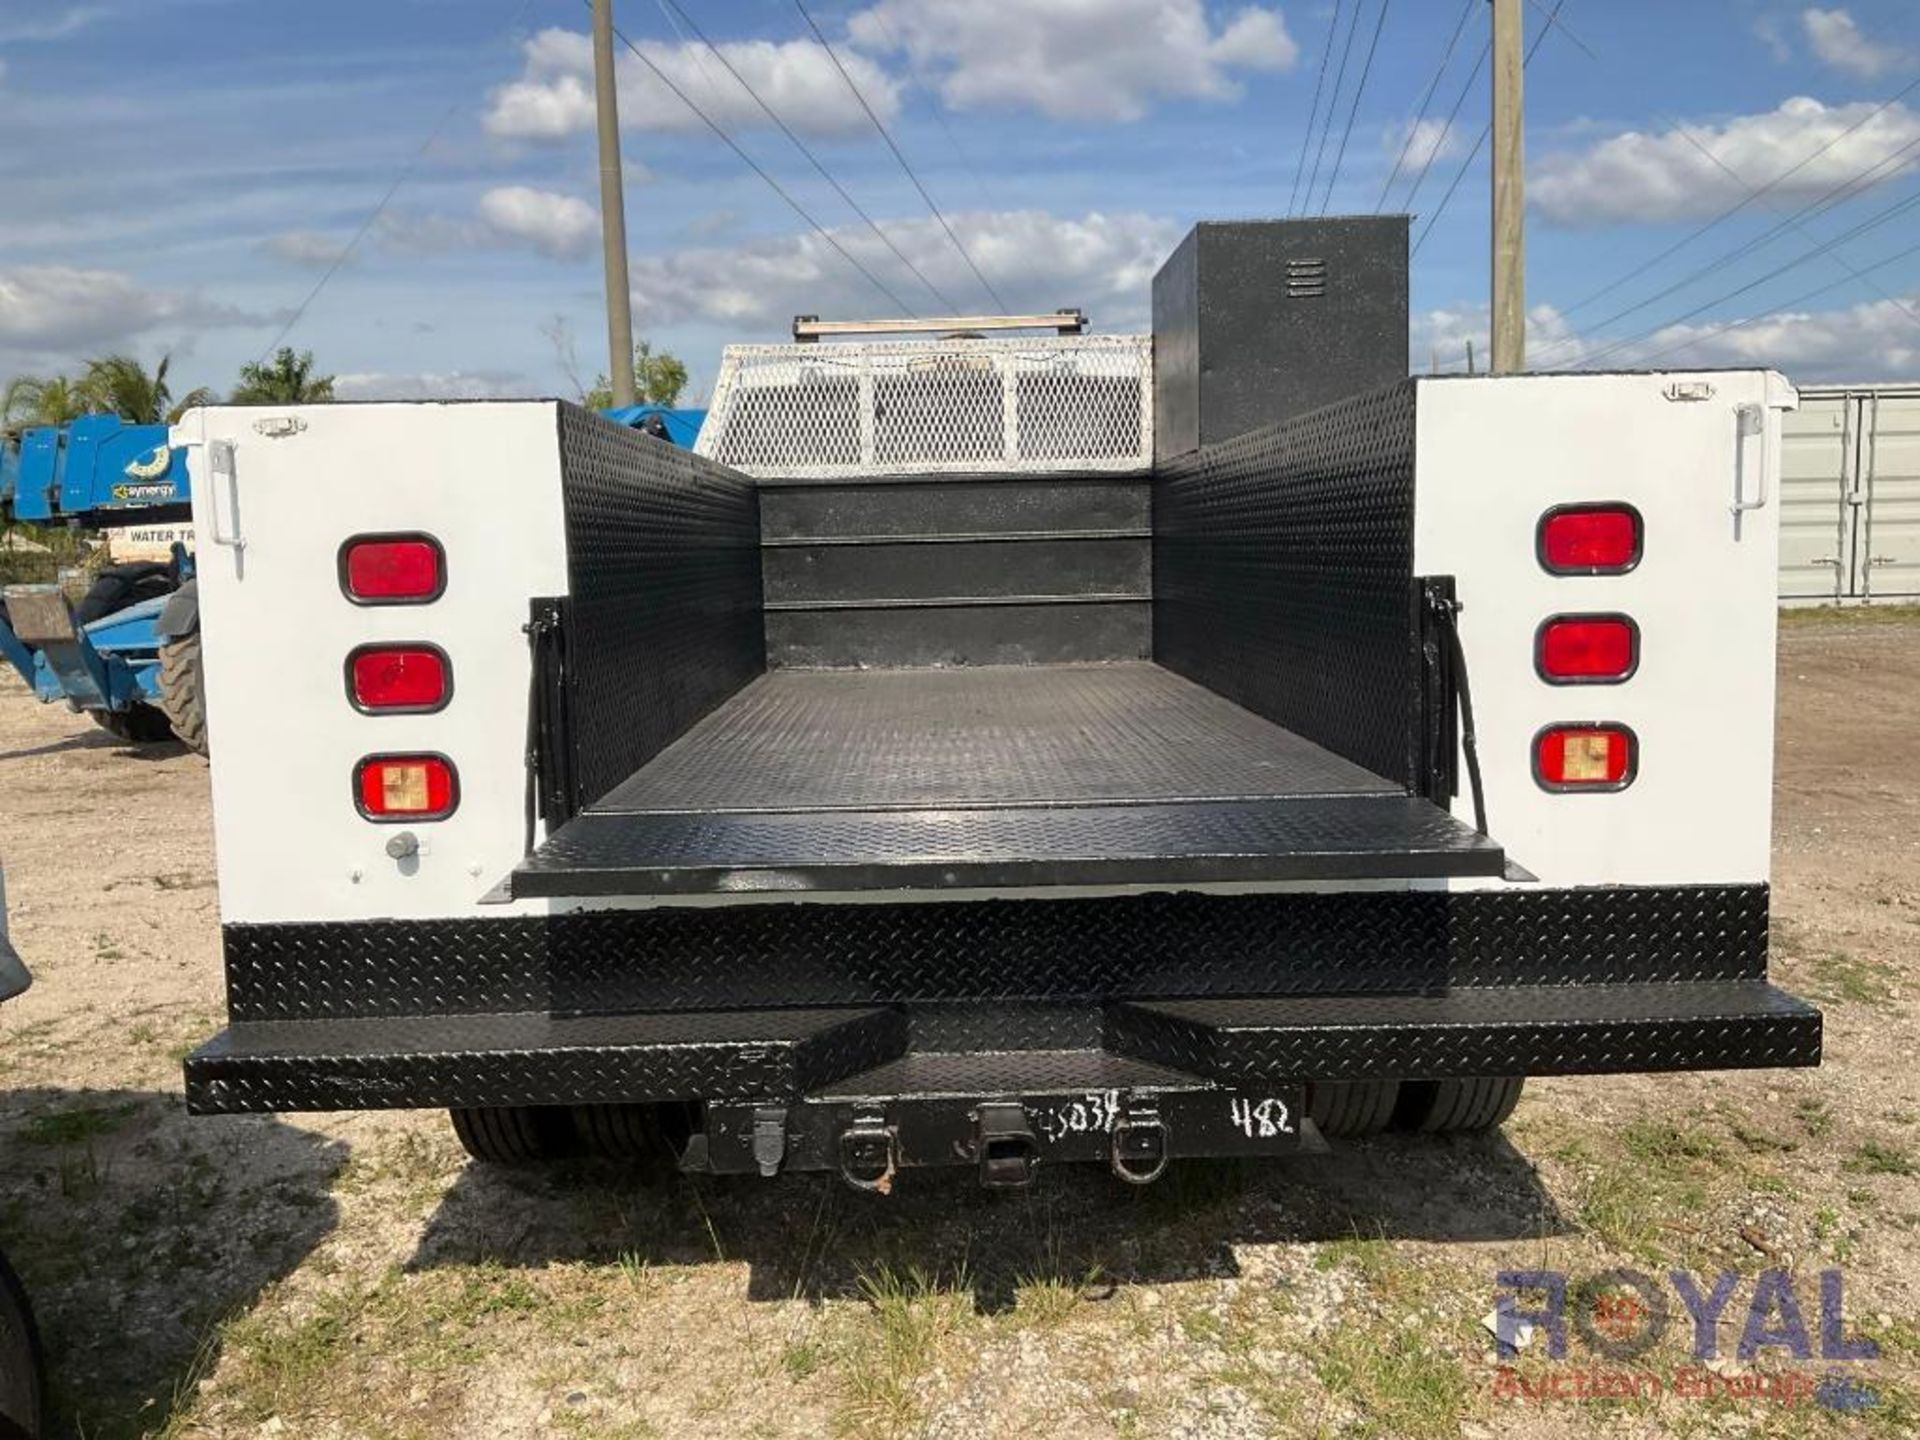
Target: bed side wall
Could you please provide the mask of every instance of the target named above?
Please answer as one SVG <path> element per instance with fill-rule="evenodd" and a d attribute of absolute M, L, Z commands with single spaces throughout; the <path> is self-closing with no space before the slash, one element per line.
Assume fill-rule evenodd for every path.
<path fill-rule="evenodd" d="M 1404 383 L 1182 456 L 1159 468 L 1153 490 L 1154 562 L 1153 645 L 1157 662 L 1389 779 L 1411 784 L 1418 700 L 1412 593 L 1415 388 Z"/>
<path fill-rule="evenodd" d="M 570 594 L 567 624 L 568 726 L 581 805 L 599 799 L 765 668 L 758 500 L 753 481 L 718 463 L 563 403 L 558 417 Z"/>

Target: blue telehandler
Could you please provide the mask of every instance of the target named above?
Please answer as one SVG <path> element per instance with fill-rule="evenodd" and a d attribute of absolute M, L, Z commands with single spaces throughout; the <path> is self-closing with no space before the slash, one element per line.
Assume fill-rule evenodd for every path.
<path fill-rule="evenodd" d="M 63 700 L 124 740 L 140 744 L 178 739 L 204 754 L 206 737 L 200 674 L 197 602 L 190 549 L 176 542 L 167 561 L 109 565 L 95 574 L 85 594 L 75 603 L 58 583 L 8 585 L 0 599 L 0 651 L 44 703 Z M 184 450 L 169 447 L 166 424 L 132 424 L 112 415 L 87 415 L 62 426 L 27 429 L 15 440 L 0 441 L 0 527 L 22 522 L 96 528 L 116 525 L 185 523 L 190 517 L 191 495 Z"/>

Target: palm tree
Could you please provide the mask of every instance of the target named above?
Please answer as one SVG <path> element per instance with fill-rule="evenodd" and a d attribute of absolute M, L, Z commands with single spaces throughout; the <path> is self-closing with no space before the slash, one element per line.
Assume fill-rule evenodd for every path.
<path fill-rule="evenodd" d="M 281 347 L 270 362 L 248 362 L 241 367 L 240 381 L 228 399 L 235 405 L 306 404 L 331 402 L 334 398 L 334 376 L 314 374 L 314 358 L 311 351 L 295 352 L 289 347 Z"/>
<path fill-rule="evenodd" d="M 42 377 L 23 375 L 11 380 L 0 395 L 0 430 L 11 432 L 29 428 L 61 424 L 86 412 L 87 405 L 77 386 L 65 376 Z"/>
<path fill-rule="evenodd" d="M 170 356 L 163 356 L 150 374 L 136 358 L 122 354 L 114 354 L 89 360 L 77 387 L 88 410 L 118 415 L 129 422 L 144 424 L 172 422 L 188 409 L 211 402 L 217 398 L 209 388 L 199 387 L 174 404 L 168 379 Z"/>

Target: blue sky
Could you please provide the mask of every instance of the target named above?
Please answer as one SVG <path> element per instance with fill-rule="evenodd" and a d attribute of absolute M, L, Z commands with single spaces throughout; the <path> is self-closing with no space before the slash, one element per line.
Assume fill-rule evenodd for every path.
<path fill-rule="evenodd" d="M 563 393 L 604 365 L 585 5 L 574 0 L 337 0 L 320 7 L 242 0 L 0 0 L 0 376 L 65 367 L 109 348 L 175 356 L 176 382 L 224 385 L 274 338 L 407 166 L 406 179 L 287 337 L 341 377 L 343 396 Z M 991 307 L 960 248 L 1013 309 L 1084 305 L 1101 329 L 1143 328 L 1147 279 L 1193 219 L 1286 214 L 1305 142 L 1322 157 L 1312 210 L 1372 212 L 1462 13 L 1466 25 L 1385 205 L 1403 208 L 1423 156 L 1438 151 L 1414 197 L 1413 357 L 1461 369 L 1468 339 L 1485 344 L 1486 158 L 1461 169 L 1489 110 L 1484 77 L 1466 84 L 1487 32 L 1482 0 L 1343 0 L 1324 88 L 1332 90 L 1357 6 L 1358 25 L 1325 150 L 1307 118 L 1335 10 L 1332 0 L 810 0 L 808 7 L 960 238 L 956 249 L 869 123 L 791 0 L 678 0 L 928 280 L 931 290 L 827 186 L 663 0 L 618 0 L 621 27 L 903 303 L 924 313 Z M 1920 192 L 1920 7 L 1903 0 L 1812 7 L 1769 0 L 1565 0 L 1528 74 L 1532 357 L 1540 365 L 1774 363 L 1798 380 L 1920 378 L 1920 249 L 1920 212 L 1889 209 Z M 875 316 L 895 307 L 629 57 L 621 76 L 630 243 L 639 323 L 709 383 L 725 340 L 782 338 L 792 313 Z M 1556 0 L 1526 0 L 1530 39 Z M 1377 53 L 1353 106 L 1382 5 Z"/>

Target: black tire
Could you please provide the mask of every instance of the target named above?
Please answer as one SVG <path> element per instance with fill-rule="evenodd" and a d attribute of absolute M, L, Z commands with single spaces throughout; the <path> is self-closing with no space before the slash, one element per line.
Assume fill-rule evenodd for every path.
<path fill-rule="evenodd" d="M 39 1339 L 24 1291 L 4 1257 L 0 1255 L 0 1440 L 38 1440 L 44 1423 L 44 1383 Z"/>
<path fill-rule="evenodd" d="M 593 1157 L 619 1161 L 639 1161 L 651 1168 L 671 1168 L 677 1164 L 694 1129 L 697 1116 L 696 1106 L 676 1103 L 582 1104 L 571 1111 L 575 1129 L 585 1153 Z"/>
<path fill-rule="evenodd" d="M 1309 1117 L 1323 1136 L 1330 1138 L 1351 1138 L 1375 1134 L 1384 1130 L 1393 1117 L 1400 1088 L 1400 1081 L 1383 1081 L 1327 1083 L 1312 1085 L 1309 1090 L 1307 1107 Z"/>
<path fill-rule="evenodd" d="M 158 708 L 169 727 L 169 732 L 196 753 L 205 757 L 208 751 L 201 633 L 196 629 L 160 645 Z"/>
<path fill-rule="evenodd" d="M 176 736 L 167 716 L 160 710 L 144 703 L 135 703 L 125 712 L 89 711 L 96 723 L 120 740 L 132 744 L 152 744 L 175 741 Z"/>
<path fill-rule="evenodd" d="M 476 1160 L 489 1164 L 523 1166 L 561 1158 L 575 1152 L 574 1138 L 567 1111 L 557 1107 L 509 1106 L 456 1108 L 449 1111 L 455 1133 L 468 1154 Z"/>
<path fill-rule="evenodd" d="M 1474 1133 L 1495 1129 L 1511 1115 L 1524 1088 L 1524 1077 L 1480 1077 L 1408 1083 L 1402 1086 L 1400 1102 L 1393 1119 L 1395 1129 L 1428 1133 Z"/>
<path fill-rule="evenodd" d="M 104 568 L 96 574 L 86 594 L 74 609 L 75 624 L 86 625 L 148 600 L 164 597 L 179 587 L 171 566 L 163 563 L 128 563 Z"/>

